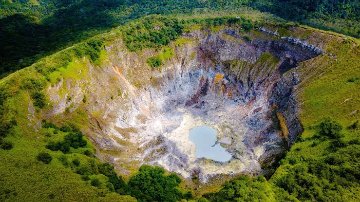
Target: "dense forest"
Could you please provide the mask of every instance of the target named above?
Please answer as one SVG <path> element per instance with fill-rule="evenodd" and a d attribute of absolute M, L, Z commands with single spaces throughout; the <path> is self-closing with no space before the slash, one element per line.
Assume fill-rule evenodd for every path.
<path fill-rule="evenodd" d="M 40 58 L 94 35 L 127 22 L 132 19 L 151 14 L 166 14 L 204 12 L 208 10 L 215 10 L 219 11 L 234 10 L 246 6 L 273 13 L 287 19 L 298 21 L 317 27 L 328 29 L 354 36 L 359 37 L 360 33 L 359 19 L 360 5 L 358 0 L 351 1 L 329 0 L 306 1 L 294 0 L 271 0 L 267 1 L 261 0 L 252 1 L 246 0 L 236 0 L 232 1 L 216 0 L 197 1 L 166 0 L 162 1 L 154 0 L 68 0 L 64 1 L 56 0 L 1 0 L 0 9 L 0 75 L 5 75 L 20 68 L 28 66 Z"/>
<path fill-rule="evenodd" d="M 326 29 L 357 37 L 360 37 L 360 26 L 359 22 L 360 16 L 360 0 L 272 0 L 268 1 L 258 0 L 251 3 L 249 5 L 260 10 L 270 12 L 289 20 L 299 21 L 299 22 L 323 29 Z"/>

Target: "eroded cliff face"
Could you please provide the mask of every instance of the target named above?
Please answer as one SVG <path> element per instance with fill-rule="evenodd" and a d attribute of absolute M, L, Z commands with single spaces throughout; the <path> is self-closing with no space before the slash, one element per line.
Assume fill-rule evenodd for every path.
<path fill-rule="evenodd" d="M 284 39 L 254 39 L 250 42 L 235 30 L 227 29 L 215 33 L 207 31 L 194 31 L 183 36 L 190 42 L 180 46 L 172 45 L 175 55 L 160 70 L 151 70 L 146 63 L 146 59 L 155 53 L 150 49 L 141 53 L 130 53 L 124 49 L 121 39 L 106 48 L 108 59 L 100 68 L 87 64 L 86 76 L 82 79 L 63 80 L 47 90 L 54 107 L 49 116 L 64 113 L 66 108 L 70 113 L 78 108 L 86 96 L 85 115 L 89 117 L 91 124 L 85 131 L 98 148 L 98 156 L 114 164 L 119 172 L 126 175 L 142 164 L 159 165 L 170 171 L 178 173 L 185 178 L 198 177 L 203 183 L 217 175 L 256 174 L 264 173 L 268 167 L 272 166 L 295 140 L 302 130 L 297 114 L 296 100 L 292 93 L 293 87 L 299 82 L 295 70 L 290 73 L 287 71 L 296 67 L 297 63 L 317 56 L 319 52 Z M 195 146 L 189 139 L 189 132 L 193 127 L 207 125 L 217 130 L 218 142 L 233 156 L 229 162 L 221 163 L 206 159 L 197 159 L 195 155 Z M 60 93 L 64 87 L 67 93 Z M 75 97 L 69 101 L 68 96 Z"/>

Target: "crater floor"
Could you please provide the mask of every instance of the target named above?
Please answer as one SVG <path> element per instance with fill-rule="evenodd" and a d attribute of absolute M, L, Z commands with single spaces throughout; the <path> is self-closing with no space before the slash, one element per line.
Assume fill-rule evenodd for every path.
<path fill-rule="evenodd" d="M 116 123 L 118 128 L 135 128 L 137 132 L 132 136 L 131 141 L 138 144 L 142 151 L 136 158 L 140 161 L 145 159 L 146 163 L 159 165 L 169 170 L 174 171 L 188 178 L 199 169 L 203 179 L 219 174 L 233 174 L 243 172 L 257 173 L 261 171 L 261 167 L 258 161 L 259 157 L 263 154 L 267 147 L 281 147 L 278 136 L 279 131 L 269 132 L 265 135 L 268 140 L 265 144 L 257 144 L 255 140 L 263 138 L 265 132 L 273 123 L 269 116 L 268 99 L 265 92 L 259 94 L 250 102 L 246 102 L 239 89 L 240 85 L 232 77 L 227 75 L 220 69 L 212 68 L 206 69 L 193 67 L 186 70 L 180 69 L 168 72 L 166 78 L 159 88 L 150 87 L 138 93 L 136 97 L 127 103 L 127 108 L 123 110 Z M 232 155 L 231 160 L 223 163 L 196 157 L 196 145 L 189 139 L 189 133 L 193 128 L 204 125 L 210 126 L 219 132 L 217 141 Z"/>

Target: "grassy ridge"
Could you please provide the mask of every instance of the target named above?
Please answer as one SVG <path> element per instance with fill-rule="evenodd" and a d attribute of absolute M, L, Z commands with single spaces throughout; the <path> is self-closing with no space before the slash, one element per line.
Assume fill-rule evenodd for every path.
<path fill-rule="evenodd" d="M 5 76 L 11 72 L 30 65 L 41 58 L 93 36 L 138 18 L 152 14 L 161 14 L 165 15 L 184 14 L 190 16 L 217 11 L 229 13 L 239 11 L 249 7 L 273 13 L 285 18 L 302 22 L 313 26 L 348 34 L 359 37 L 359 19 L 357 14 L 359 10 L 358 1 L 331 1 L 327 0 L 315 1 L 288 0 L 284 1 L 272 0 L 258 0 L 254 1 L 242 0 L 225 1 L 221 0 L 198 0 L 194 1 L 172 0 L 139 0 L 135 1 L 129 0 L 69 0 L 65 1 L 59 0 L 1 0 L 0 9 L 0 77 Z"/>
<path fill-rule="evenodd" d="M 11 72 L 30 65 L 41 58 L 79 42 L 97 34 L 102 33 L 132 20 L 152 14 L 160 14 L 189 13 L 196 11 L 205 9 L 238 8 L 243 5 L 246 1 L 240 0 L 227 3 L 220 3 L 215 0 L 203 1 L 198 0 L 194 1 L 170 0 L 169 1 L 145 0 L 134 1 L 128 0 L 70 0 L 66 1 L 54 0 L 38 0 L 40 4 L 35 5 L 27 1 L 11 1 L 3 0 L 0 9 L 0 76 L 4 76 Z"/>

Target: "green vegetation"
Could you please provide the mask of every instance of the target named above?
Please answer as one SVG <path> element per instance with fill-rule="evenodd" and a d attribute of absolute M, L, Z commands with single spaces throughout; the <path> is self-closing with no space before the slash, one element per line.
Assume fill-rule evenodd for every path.
<path fill-rule="evenodd" d="M 150 67 L 155 68 L 159 67 L 163 64 L 161 59 L 159 57 L 155 56 L 151 57 L 147 59 L 147 63 L 148 63 Z"/>
<path fill-rule="evenodd" d="M 7 150 L 11 150 L 13 148 L 13 144 L 12 143 L 8 141 L 3 139 L 2 137 L 0 140 L 0 149 Z"/>
<path fill-rule="evenodd" d="M 43 108 L 45 105 L 45 101 L 46 99 L 44 94 L 40 92 L 34 92 L 31 94 L 31 98 L 32 98 L 34 102 L 34 106 L 38 107 L 39 108 Z"/>
<path fill-rule="evenodd" d="M 131 51 L 136 51 L 141 50 L 145 48 L 157 48 L 162 46 L 167 45 L 172 41 L 179 37 L 182 33 L 183 27 L 178 20 L 174 19 L 170 19 L 165 17 L 147 17 L 138 22 L 128 24 L 125 28 L 124 33 L 124 41 L 127 48 Z"/>
<path fill-rule="evenodd" d="M 121 178 L 115 173 L 114 168 L 113 166 L 108 163 L 103 163 L 98 166 L 99 172 L 109 178 L 109 183 L 111 183 L 111 189 L 112 189 L 116 192 L 122 194 L 126 193 L 126 185 L 122 178 Z"/>
<path fill-rule="evenodd" d="M 321 201 L 336 200 L 334 201 L 350 200 L 347 195 L 349 190 L 356 190 L 359 185 L 359 180 L 360 173 L 357 168 L 360 164 L 359 158 L 355 157 L 360 155 L 359 149 L 360 145 L 359 137 L 348 141 L 341 137 L 341 126 L 336 122 L 326 119 L 319 124 L 316 134 L 310 138 L 303 139 L 301 145 L 306 144 L 309 148 L 321 147 L 324 149 L 318 151 L 319 155 L 299 156 L 293 153 L 287 156 L 283 163 L 287 172 L 275 175 L 272 179 L 275 185 L 283 189 L 293 196 L 301 200 L 314 200 Z M 299 148 L 306 149 L 306 147 L 296 147 Z M 340 195 L 337 193 L 344 193 Z"/>
<path fill-rule="evenodd" d="M 84 139 L 82 132 L 77 129 L 73 126 L 67 126 L 59 128 L 53 125 L 49 124 L 45 122 L 45 126 L 49 128 L 54 128 L 55 130 L 59 130 L 68 134 L 65 135 L 64 140 L 59 141 L 55 142 L 51 141 L 46 146 L 46 148 L 51 150 L 54 151 L 61 151 L 64 153 L 68 153 L 70 150 L 70 148 L 79 149 L 77 148 L 82 148 L 86 147 L 87 143 Z"/>
<path fill-rule="evenodd" d="M 340 138 L 341 136 L 341 135 L 340 131 L 342 130 L 342 126 L 335 122 L 330 119 L 326 119 L 319 124 L 318 129 L 319 127 L 318 133 L 318 137 L 325 137 L 333 139 Z"/>
<path fill-rule="evenodd" d="M 265 11 L 273 13 L 283 18 L 300 22 L 323 29 L 332 30 L 356 37 L 360 37 L 360 18 L 358 13 L 360 13 L 360 4 L 359 0 L 295 0 L 257 0 L 250 3 L 250 6 Z"/>
<path fill-rule="evenodd" d="M 29 78 L 22 81 L 21 89 L 28 90 L 33 101 L 34 106 L 41 109 L 41 108 L 45 107 L 46 103 L 46 99 L 45 95 L 41 92 L 44 88 L 46 84 L 47 83 L 45 81 L 40 79 L 38 80 L 34 79 L 36 78 Z"/>
<path fill-rule="evenodd" d="M 150 67 L 154 68 L 158 68 L 159 67 L 166 61 L 173 57 L 174 53 L 172 49 L 168 47 L 166 47 L 162 49 L 158 55 L 154 56 L 151 57 L 147 59 L 147 63 L 148 63 Z"/>
<path fill-rule="evenodd" d="M 51 57 L 46 57 L 39 61 L 38 63 L 34 64 L 35 69 L 44 76 L 46 80 L 51 81 L 58 81 L 52 77 L 56 77 L 53 72 L 57 72 L 61 73 L 63 69 L 71 68 L 71 63 L 84 57 L 88 57 L 90 61 L 94 63 L 98 63 L 101 58 L 101 52 L 104 47 L 104 41 L 101 39 L 93 38 L 81 43 L 76 45 L 70 48 L 65 51 L 60 52 Z"/>
<path fill-rule="evenodd" d="M 191 25 L 196 24 L 202 26 L 202 28 L 208 28 L 218 26 L 229 26 L 236 25 L 240 26 L 240 28 L 246 32 L 251 30 L 251 29 L 255 27 L 255 26 L 254 22 L 247 18 L 238 16 L 234 17 L 235 16 L 220 16 L 222 17 L 204 18 L 196 18 L 184 20 L 185 25 Z"/>
<path fill-rule="evenodd" d="M 49 164 L 52 160 L 52 158 L 50 154 L 45 152 L 42 152 L 37 155 L 37 160 L 42 162 L 46 164 Z"/>
<path fill-rule="evenodd" d="M 134 196 L 140 201 L 149 201 L 147 202 L 156 201 L 165 201 L 174 202 L 178 201 L 183 198 L 182 194 L 178 188 L 181 181 L 179 177 L 175 174 L 165 175 L 165 170 L 159 167 L 141 166 L 138 173 L 129 180 L 128 185 L 129 193 Z"/>
<path fill-rule="evenodd" d="M 44 127 L 47 128 L 53 128 L 58 131 L 59 130 L 63 132 L 67 133 L 64 138 L 64 140 L 59 141 L 55 142 L 51 141 L 46 145 L 46 148 L 51 150 L 54 151 L 62 151 L 63 153 L 67 153 L 69 152 L 71 147 L 75 149 L 83 147 L 86 147 L 87 143 L 83 138 L 83 134 L 78 129 L 73 126 L 66 126 L 59 128 L 51 124 L 49 124 L 45 122 Z"/>
<path fill-rule="evenodd" d="M 10 110 L 5 105 L 7 100 L 11 95 L 11 93 L 8 88 L 5 88 L 8 86 L 4 86 L 0 87 L 0 150 L 10 150 L 14 147 L 12 142 L 5 139 L 11 131 L 13 127 L 17 125 L 16 119 L 15 121 L 14 115 L 9 113 Z"/>
<path fill-rule="evenodd" d="M 85 139 L 81 131 L 73 125 L 65 125 L 61 127 L 57 127 L 55 124 L 43 121 L 43 128 L 46 129 L 48 136 L 48 141 L 46 148 L 52 151 L 61 151 L 62 155 L 60 156 L 60 160 L 63 166 L 70 167 L 73 172 L 81 175 L 82 179 L 86 181 L 90 181 L 90 185 L 100 188 L 104 185 L 108 191 L 112 192 L 116 192 L 120 194 L 125 194 L 126 185 L 122 178 L 117 175 L 114 170 L 113 166 L 107 163 L 101 163 L 88 151 L 93 149 L 92 148 Z M 54 141 L 54 139 L 58 139 L 58 141 Z M 70 161 L 68 160 L 73 159 Z"/>
<path fill-rule="evenodd" d="M 264 177 L 251 178 L 244 176 L 226 183 L 220 191 L 214 194 L 209 194 L 205 196 L 208 200 L 217 202 L 225 201 L 275 201 L 275 195 L 270 183 L 268 183 Z"/>

